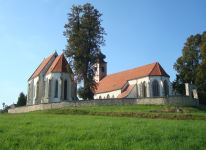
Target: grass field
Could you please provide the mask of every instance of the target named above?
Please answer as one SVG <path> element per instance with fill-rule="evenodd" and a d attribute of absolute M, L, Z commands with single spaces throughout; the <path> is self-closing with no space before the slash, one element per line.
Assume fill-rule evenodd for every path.
<path fill-rule="evenodd" d="M 206 149 L 206 120 L 179 120 L 157 119 L 153 119 L 129 117 L 119 117 L 97 116 L 93 116 L 92 114 L 78 115 L 79 111 L 72 111 L 78 113 L 75 115 L 65 115 L 65 112 L 73 109 L 94 112 L 140 112 L 148 114 L 152 114 L 153 112 L 161 114 L 178 114 L 170 111 L 173 108 L 178 106 L 132 105 L 127 106 L 116 106 L 82 107 L 49 110 L 32 112 L 23 114 L 0 114 L 0 149 Z M 192 115 L 200 115 L 205 116 L 205 111 L 192 107 L 182 107 L 183 112 Z M 51 114 L 57 112 L 59 114 Z M 60 112 L 64 112 L 61 115 Z"/>

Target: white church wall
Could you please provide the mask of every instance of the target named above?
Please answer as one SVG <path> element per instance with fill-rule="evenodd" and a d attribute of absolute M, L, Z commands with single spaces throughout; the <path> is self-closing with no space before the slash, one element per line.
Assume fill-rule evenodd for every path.
<path fill-rule="evenodd" d="M 33 79 L 31 80 L 29 80 L 28 83 L 30 87 L 28 88 L 30 88 L 29 91 L 29 100 L 27 105 L 33 105 L 33 92 L 34 84 Z"/>
<path fill-rule="evenodd" d="M 116 90 L 103 93 L 96 94 L 94 95 L 94 99 L 99 99 L 100 95 L 102 99 L 106 99 L 108 94 L 109 94 L 110 98 L 112 99 L 114 95 L 114 98 L 117 98 L 120 93 L 121 95 L 121 89 L 117 90 Z"/>
<path fill-rule="evenodd" d="M 49 73 L 52 75 L 51 86 L 51 92 L 50 101 L 48 102 L 59 102 L 60 100 L 60 78 L 61 74 L 59 73 Z M 55 89 L 56 79 L 58 82 L 58 93 L 56 98 L 55 96 Z"/>
<path fill-rule="evenodd" d="M 39 86 L 38 99 L 38 104 L 42 103 L 41 102 L 41 101 L 43 94 L 43 89 L 44 79 L 42 73 L 40 75 L 39 82 Z"/>
<path fill-rule="evenodd" d="M 137 90 L 138 88 L 137 93 L 138 97 L 136 98 L 141 98 L 142 96 L 142 85 L 145 81 L 146 82 L 146 86 L 149 81 L 150 81 L 148 75 L 147 77 L 143 77 L 141 78 L 135 79 L 137 84 Z M 148 94 L 147 96 L 149 97 Z"/>
<path fill-rule="evenodd" d="M 137 87 L 136 84 L 126 98 L 137 98 Z"/>
<path fill-rule="evenodd" d="M 53 73 L 50 73 L 45 76 L 45 78 L 46 78 L 50 79 L 52 75 L 51 88 L 51 94 L 49 103 L 50 102 L 58 102 L 62 100 L 64 100 L 64 81 L 67 80 L 67 100 L 72 100 L 71 95 L 71 78 L 69 73 L 64 73 L 57 72 Z M 55 85 L 57 79 L 58 81 L 58 97 L 55 97 Z M 62 84 L 62 88 L 61 90 L 60 79 L 62 73 L 62 78 L 63 78 L 62 82 L 63 86 Z M 47 87 L 49 90 L 49 86 L 47 83 Z M 48 89 L 46 94 L 48 95 Z M 61 92 L 62 93 L 62 97 L 61 94 Z M 62 98 L 62 99 L 59 98 L 63 97 Z M 61 91 L 62 89 L 62 92 Z"/>
<path fill-rule="evenodd" d="M 147 76 L 148 77 L 144 77 L 136 79 L 137 80 L 137 84 L 143 83 L 144 82 L 148 83 L 149 81 L 149 77 Z"/>
<path fill-rule="evenodd" d="M 150 76 L 150 80 L 151 84 L 150 83 L 151 89 L 150 87 L 151 91 L 151 96 L 152 94 L 152 84 L 154 80 L 157 80 L 159 83 L 160 88 L 159 86 L 160 93 L 160 96 L 163 97 L 164 97 L 164 96 L 163 82 L 166 80 L 168 84 L 169 88 L 169 95 L 174 95 L 173 92 L 172 85 L 169 79 L 169 77 L 163 76 Z"/>
<path fill-rule="evenodd" d="M 161 78 L 161 76 L 150 76 L 150 84 L 151 82 L 150 87 L 151 95 L 153 98 L 153 90 L 152 89 L 153 81 L 157 80 L 159 84 L 159 93 L 160 97 L 163 97 L 162 88 L 163 90 L 162 86 L 163 86 Z"/>
<path fill-rule="evenodd" d="M 33 86 L 34 84 L 33 89 L 33 104 L 37 104 L 35 101 L 37 97 L 38 99 L 37 90 L 37 81 L 39 80 L 39 76 L 37 76 L 33 78 Z M 38 101 L 38 100 L 37 99 L 37 101 Z"/>
<path fill-rule="evenodd" d="M 169 79 L 169 77 L 162 76 L 162 83 L 164 83 L 165 79 L 167 81 L 169 90 L 169 95 L 173 95 L 172 92 L 173 94 L 172 90 L 172 86 L 171 83 Z M 162 89 L 163 97 L 164 95 L 164 90 Z M 163 89 L 163 84 L 162 87 Z"/>
<path fill-rule="evenodd" d="M 71 94 L 72 90 L 71 92 L 71 85 L 72 87 L 71 82 L 71 78 L 69 73 L 62 73 L 63 77 L 63 87 L 62 91 L 63 89 L 62 94 L 63 94 L 62 97 L 64 101 L 64 85 L 65 87 L 64 82 L 66 79 L 67 81 L 67 100 L 72 100 Z"/>
<path fill-rule="evenodd" d="M 132 79 L 134 80 L 129 80 L 128 83 L 130 85 L 137 84 L 137 79 Z"/>

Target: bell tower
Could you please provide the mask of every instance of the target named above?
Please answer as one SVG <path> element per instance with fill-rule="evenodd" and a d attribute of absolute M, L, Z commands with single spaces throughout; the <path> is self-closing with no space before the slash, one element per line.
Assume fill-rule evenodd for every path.
<path fill-rule="evenodd" d="M 96 61 L 98 62 L 93 65 L 94 75 L 94 79 L 97 83 L 98 82 L 106 76 L 107 76 L 107 62 L 106 62 L 103 60 L 107 57 L 103 54 L 102 54 L 100 50 L 99 50 L 98 54 L 101 60 L 102 60 L 100 63 L 100 60 Z"/>

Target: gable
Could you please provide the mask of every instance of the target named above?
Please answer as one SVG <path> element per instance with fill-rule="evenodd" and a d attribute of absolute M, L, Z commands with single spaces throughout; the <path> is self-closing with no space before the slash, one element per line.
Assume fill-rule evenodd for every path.
<path fill-rule="evenodd" d="M 28 80 L 30 80 L 35 77 L 38 76 L 45 67 L 56 53 L 55 53 L 51 55 L 42 61 L 42 62 L 35 71 L 32 75 Z"/>
<path fill-rule="evenodd" d="M 51 72 L 66 72 L 67 74 L 67 67 L 68 63 L 66 59 L 63 54 L 60 55 L 56 57 L 56 58 L 52 64 L 49 68 L 46 73 L 47 74 Z M 71 67 L 70 69 L 71 70 L 70 73 L 72 73 Z"/>

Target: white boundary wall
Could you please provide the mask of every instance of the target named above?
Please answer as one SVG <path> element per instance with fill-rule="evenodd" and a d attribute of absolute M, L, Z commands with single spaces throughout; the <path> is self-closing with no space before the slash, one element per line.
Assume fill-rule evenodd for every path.
<path fill-rule="evenodd" d="M 170 96 L 172 97 L 167 97 L 145 98 L 138 98 L 118 99 L 109 99 L 93 100 L 89 100 L 69 101 L 65 101 L 53 103 L 48 103 L 36 105 L 27 106 L 19 107 L 13 109 L 9 109 L 8 112 L 11 113 L 22 113 L 39 110 L 43 110 L 55 108 L 70 107 L 92 106 L 104 106 L 109 105 L 107 106 L 120 105 L 125 105 L 142 104 L 146 104 L 165 105 L 174 105 L 193 106 L 199 106 L 199 101 L 198 99 L 194 99 L 188 96 Z"/>

